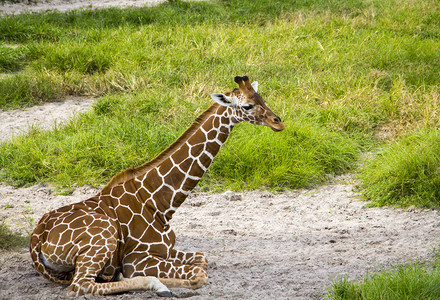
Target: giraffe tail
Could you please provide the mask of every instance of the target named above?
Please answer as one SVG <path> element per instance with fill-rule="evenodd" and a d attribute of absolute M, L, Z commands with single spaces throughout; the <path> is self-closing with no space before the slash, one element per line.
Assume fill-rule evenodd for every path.
<path fill-rule="evenodd" d="M 34 230 L 30 238 L 30 243 L 29 247 L 31 259 L 32 259 L 33 265 L 37 272 L 47 279 L 53 282 L 67 285 L 71 283 L 73 276 L 73 271 L 69 272 L 61 272 L 54 270 L 50 268 L 50 264 L 44 256 L 41 250 L 41 246 L 44 241 L 45 225 L 45 221 L 49 216 L 49 214 L 45 214 L 40 221 Z"/>

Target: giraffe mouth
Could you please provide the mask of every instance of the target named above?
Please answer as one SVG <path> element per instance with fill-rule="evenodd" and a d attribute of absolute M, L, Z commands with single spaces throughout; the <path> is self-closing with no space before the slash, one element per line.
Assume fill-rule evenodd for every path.
<path fill-rule="evenodd" d="M 278 123 L 279 124 L 269 126 L 272 130 L 272 131 L 276 132 L 280 132 L 280 131 L 284 130 L 285 126 L 283 122 L 282 122 Z"/>

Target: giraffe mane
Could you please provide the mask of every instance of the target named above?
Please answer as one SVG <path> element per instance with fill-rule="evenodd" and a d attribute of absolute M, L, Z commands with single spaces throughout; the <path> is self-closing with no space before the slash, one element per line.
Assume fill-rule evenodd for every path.
<path fill-rule="evenodd" d="M 130 167 L 122 171 L 113 177 L 105 186 L 103 190 L 111 188 L 119 184 L 127 181 L 139 176 L 145 173 L 149 170 L 157 166 L 183 145 L 203 124 L 219 107 L 220 105 L 214 102 L 212 105 L 196 118 L 196 119 L 188 129 L 176 140 L 169 146 L 154 158 L 144 164 L 137 167 Z"/>

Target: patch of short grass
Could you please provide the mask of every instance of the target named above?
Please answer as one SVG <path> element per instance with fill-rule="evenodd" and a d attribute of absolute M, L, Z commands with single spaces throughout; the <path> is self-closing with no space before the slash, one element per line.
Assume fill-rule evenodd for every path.
<path fill-rule="evenodd" d="M 28 238 L 19 234 L 14 233 L 10 228 L 9 226 L 2 222 L 0 222 L 0 250 L 11 250 L 19 248 L 23 248 L 28 246 L 29 240 Z"/>
<path fill-rule="evenodd" d="M 25 61 L 28 54 L 27 48 L 23 47 L 7 45 L 0 45 L 0 72 L 14 72 L 20 70 L 23 66 Z"/>
<path fill-rule="evenodd" d="M 372 201 L 371 205 L 392 205 L 404 207 L 412 205 L 428 207 L 438 207 L 440 203 L 440 131 L 437 129 L 423 129 L 409 134 L 387 145 L 362 167 L 360 172 L 361 186 L 367 199 Z"/>
<path fill-rule="evenodd" d="M 105 98 L 97 102 L 93 110 L 89 113 L 76 116 L 65 125 L 60 127 L 56 126 L 52 131 L 45 131 L 35 127 L 25 135 L 17 138 L 13 143 L 5 143 L 0 145 L 0 165 L 4 168 L 1 177 L 18 186 L 48 181 L 63 187 L 67 187 L 76 183 L 80 185 L 89 184 L 96 185 L 110 179 L 115 174 L 128 166 L 141 164 L 145 160 L 151 159 L 176 138 L 178 134 L 152 117 L 150 110 L 158 109 L 160 105 L 153 108 L 149 106 L 153 103 L 135 105 L 142 101 L 142 96 L 126 98 L 118 96 Z M 27 164 L 22 164 L 24 159 Z"/>
<path fill-rule="evenodd" d="M 389 270 L 385 270 L 368 274 L 365 278 L 359 281 L 349 281 L 345 278 L 334 281 L 329 291 L 326 296 L 326 299 L 342 300 L 346 299 L 355 300 L 353 299 L 366 300 L 377 300 L 422 299 L 440 299 L 440 269 L 434 268 L 429 264 L 422 264 L 413 263 L 406 265 L 399 266 Z"/>

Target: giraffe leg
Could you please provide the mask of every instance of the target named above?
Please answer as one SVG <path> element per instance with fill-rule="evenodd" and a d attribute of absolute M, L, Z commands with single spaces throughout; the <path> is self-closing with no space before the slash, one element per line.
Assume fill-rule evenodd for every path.
<path fill-rule="evenodd" d="M 168 260 L 173 262 L 177 264 L 188 265 L 192 265 L 201 267 L 206 270 L 208 266 L 208 261 L 206 257 L 203 253 L 199 252 L 185 252 L 173 249 L 172 250 L 171 248 L 170 253 Z"/>
<path fill-rule="evenodd" d="M 173 295 L 168 289 L 157 277 L 151 276 L 140 276 L 132 278 L 127 278 L 123 277 L 122 273 L 119 273 L 118 277 L 118 281 L 131 282 L 129 283 L 137 282 L 138 280 L 147 282 L 143 284 L 141 289 L 147 289 L 148 286 L 150 290 L 154 290 L 158 296 L 165 297 L 173 297 Z"/>
<path fill-rule="evenodd" d="M 104 267 L 106 263 L 110 261 L 117 247 L 117 229 L 109 218 L 103 215 L 90 213 L 78 210 L 66 213 L 63 217 L 53 222 L 53 227 L 49 230 L 44 228 L 45 224 L 39 224 L 32 235 L 30 248 L 32 257 L 36 270 L 48 279 L 57 283 L 70 284 L 73 280 L 76 267 L 77 258 L 81 256 L 87 255 L 91 264 L 99 263 L 100 266 Z M 94 257 L 96 252 L 97 254 L 100 250 L 100 256 Z M 100 274 L 108 277 L 109 274 Z"/>
<path fill-rule="evenodd" d="M 172 297 L 172 295 L 168 288 L 155 277 L 151 276 L 143 276 L 126 279 L 119 275 L 117 279 L 123 281 L 97 283 L 96 279 L 108 261 L 109 260 L 107 248 L 102 245 L 102 238 L 96 244 L 81 248 L 81 254 L 77 256 L 76 260 L 74 276 L 71 284 L 69 288 L 68 296 L 73 297 L 88 294 L 104 295 L 117 293 L 134 290 L 153 290 L 160 296 Z"/>
<path fill-rule="evenodd" d="M 207 282 L 208 278 L 206 271 L 200 266 L 178 264 L 155 256 L 148 256 L 143 259 L 139 258 L 139 254 L 135 255 L 128 255 L 124 260 L 123 272 L 125 276 L 132 278 L 138 276 L 152 276 L 157 277 L 160 281 L 162 283 L 168 287 L 183 287 L 195 289 L 202 287 Z M 137 261 L 142 263 L 133 263 L 133 261 Z"/>
<path fill-rule="evenodd" d="M 78 287 L 74 287 L 73 285 L 69 288 L 68 297 L 74 297 L 86 294 L 94 294 L 103 295 L 112 294 L 135 290 L 150 290 L 155 291 L 158 296 L 167 297 L 172 297 L 172 295 L 168 288 L 157 278 L 152 276 L 142 276 L 126 279 L 124 277 L 122 281 L 112 282 L 96 283 L 93 277 L 87 276 L 78 279 Z"/>
<path fill-rule="evenodd" d="M 68 295 L 73 296 L 88 294 L 110 294 L 133 290 L 154 290 L 158 295 L 165 296 L 171 295 L 168 289 L 156 277 L 140 277 L 125 281 L 97 283 L 96 278 L 110 279 L 114 272 L 102 272 L 111 260 L 117 248 L 117 230 L 108 217 L 98 214 L 92 214 L 81 211 L 75 211 L 68 214 L 62 219 L 58 219 L 58 224 L 51 229 L 43 240 L 42 234 L 38 232 L 33 239 L 34 246 L 30 248 L 35 257 L 34 262 L 38 271 L 52 281 L 59 282 L 58 278 L 66 278 L 62 283 L 70 283 Z M 67 224 L 76 224 L 72 227 Z M 44 232 L 44 228 L 39 230 Z"/>

